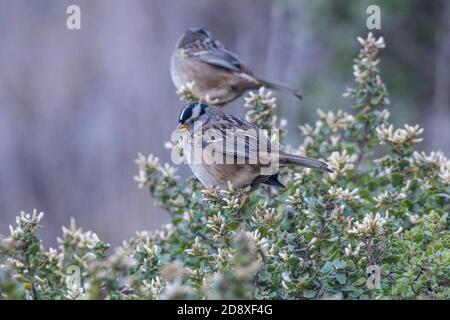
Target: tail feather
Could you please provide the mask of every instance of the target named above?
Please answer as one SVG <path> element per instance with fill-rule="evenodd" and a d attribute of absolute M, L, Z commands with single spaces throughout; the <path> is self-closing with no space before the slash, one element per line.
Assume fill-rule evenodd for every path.
<path fill-rule="evenodd" d="M 326 163 L 323 162 L 318 160 L 308 158 L 290 154 L 284 154 L 280 153 L 280 163 L 286 165 L 297 165 L 312 169 L 321 171 L 331 173 L 333 172 Z"/>
<path fill-rule="evenodd" d="M 259 79 L 259 82 L 266 87 L 272 89 L 287 92 L 292 94 L 300 100 L 302 100 L 303 99 L 301 94 L 296 90 L 288 85 L 287 85 L 283 83 L 267 81 L 265 80 Z"/>

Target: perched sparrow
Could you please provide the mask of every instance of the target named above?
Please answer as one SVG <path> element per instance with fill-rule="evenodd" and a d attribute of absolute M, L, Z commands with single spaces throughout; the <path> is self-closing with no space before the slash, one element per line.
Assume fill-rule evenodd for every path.
<path fill-rule="evenodd" d="M 237 189 L 251 187 L 251 192 L 261 184 L 284 187 L 278 179 L 279 166 L 297 165 L 326 172 L 332 172 L 326 163 L 320 161 L 278 151 L 275 145 L 271 143 L 266 134 L 255 125 L 232 115 L 224 113 L 218 108 L 199 103 L 192 103 L 185 106 L 181 112 L 176 132 L 184 135 L 181 144 L 184 155 L 193 173 L 205 187 L 213 187 L 228 188 L 230 182 Z M 277 160 L 276 166 L 269 160 Z M 195 157 L 200 155 L 200 159 Z"/>
<path fill-rule="evenodd" d="M 253 89 L 257 89 L 263 86 L 274 89 L 289 92 L 301 100 L 301 95 L 294 89 L 284 84 L 266 81 L 258 77 L 240 61 L 236 54 L 228 50 L 218 41 L 213 39 L 210 32 L 202 28 L 191 28 L 184 33 L 178 41 L 174 52 L 171 59 L 171 77 L 178 91 L 185 85 L 189 83 L 194 83 L 192 91 L 195 96 L 210 104 L 219 105 L 223 105 L 241 96 L 246 90 Z"/>

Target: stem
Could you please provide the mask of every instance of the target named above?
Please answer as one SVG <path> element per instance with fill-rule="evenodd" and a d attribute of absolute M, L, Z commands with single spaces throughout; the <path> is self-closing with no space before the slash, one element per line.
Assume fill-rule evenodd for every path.
<path fill-rule="evenodd" d="M 370 122 L 366 121 L 364 127 L 364 131 L 362 139 L 358 141 L 358 149 L 359 149 L 358 153 L 358 157 L 356 163 L 356 171 L 358 171 L 362 162 L 364 154 L 364 152 L 366 149 L 369 140 L 367 137 L 369 129 L 369 123 Z"/>

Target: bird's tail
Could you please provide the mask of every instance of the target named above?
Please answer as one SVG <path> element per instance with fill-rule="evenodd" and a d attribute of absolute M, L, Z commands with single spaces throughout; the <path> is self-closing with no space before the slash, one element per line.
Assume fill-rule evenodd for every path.
<path fill-rule="evenodd" d="M 333 172 L 326 163 L 323 162 L 318 160 L 308 158 L 290 154 L 280 152 L 280 163 L 283 165 L 297 165 L 312 169 L 321 171 L 331 173 Z"/>
<path fill-rule="evenodd" d="M 261 79 L 258 79 L 259 83 L 268 88 L 281 91 L 290 93 L 292 94 L 300 100 L 302 100 L 302 96 L 301 95 L 298 91 L 286 84 L 277 82 L 273 82 Z"/>

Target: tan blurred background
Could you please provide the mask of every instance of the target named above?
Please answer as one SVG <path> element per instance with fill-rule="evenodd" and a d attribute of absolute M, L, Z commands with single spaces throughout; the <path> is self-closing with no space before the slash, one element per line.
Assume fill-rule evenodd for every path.
<path fill-rule="evenodd" d="M 420 145 L 420 149 L 450 151 L 450 109 L 449 102 L 450 78 L 450 1 L 402 0 L 383 1 L 231 0 L 151 0 L 85 0 L 70 1 L 52 0 L 32 1 L 0 0 L 0 233 L 6 234 L 19 210 L 31 211 L 34 207 L 46 213 L 42 235 L 46 243 L 54 245 L 62 225 L 68 225 L 70 217 L 75 217 L 79 226 L 97 232 L 101 239 L 116 244 L 133 235 L 136 230 L 153 229 L 170 218 L 157 209 L 146 191 L 138 189 L 133 177 L 137 171 L 133 161 L 138 152 L 153 153 L 168 162 L 171 151 L 162 148 L 176 122 L 181 106 L 170 79 L 169 60 L 177 38 L 185 29 L 195 26 L 206 27 L 227 46 L 236 52 L 257 73 L 271 79 L 290 83 L 304 93 L 304 99 L 300 104 L 288 96 L 278 94 L 280 115 L 289 119 L 289 142 L 296 146 L 299 142 L 297 124 L 316 120 L 315 108 L 326 110 L 347 107 L 347 101 L 341 98 L 344 88 L 352 82 L 351 63 L 359 48 L 355 36 L 366 35 L 366 9 L 369 4 L 378 4 L 382 10 L 382 33 L 389 47 L 382 53 L 382 70 L 391 95 L 393 118 L 396 123 L 419 123 L 425 127 L 425 142 Z M 77 31 L 66 29 L 66 6 L 77 3 L 81 8 L 82 29 Z M 227 111 L 240 115 L 244 113 L 243 98 L 227 107 Z M 180 174 L 187 174 L 187 169 L 183 167 Z"/>

